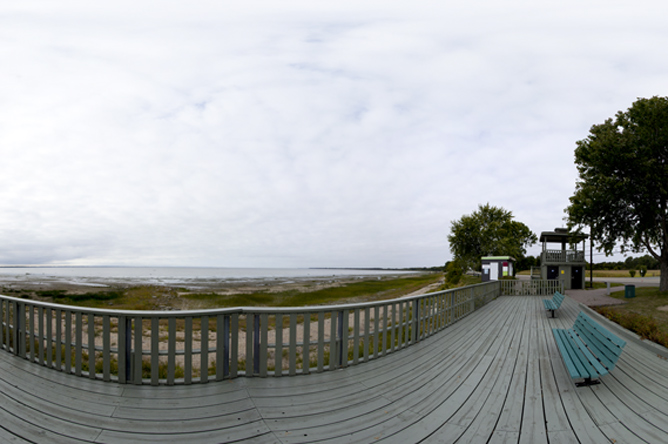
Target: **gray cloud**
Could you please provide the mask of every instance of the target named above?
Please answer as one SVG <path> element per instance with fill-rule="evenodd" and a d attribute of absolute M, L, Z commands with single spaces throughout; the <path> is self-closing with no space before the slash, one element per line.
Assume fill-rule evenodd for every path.
<path fill-rule="evenodd" d="M 247 2 L 235 5 L 200 0 L 188 3 L 116 2 L 112 5 L 38 2 L 0 7 L 0 39 L 4 61 L 0 79 L 0 209 L 1 263 L 146 264 L 236 266 L 403 266 L 439 264 L 450 258 L 446 238 L 451 222 L 486 202 L 505 207 L 537 232 L 559 226 L 577 177 L 572 158 L 575 141 L 585 137 L 590 126 L 627 107 L 639 96 L 665 95 L 667 60 L 659 56 L 668 39 L 654 1 L 626 4 L 566 2 L 552 8 L 515 1 L 466 3 L 338 2 L 327 6 L 304 2 Z"/>

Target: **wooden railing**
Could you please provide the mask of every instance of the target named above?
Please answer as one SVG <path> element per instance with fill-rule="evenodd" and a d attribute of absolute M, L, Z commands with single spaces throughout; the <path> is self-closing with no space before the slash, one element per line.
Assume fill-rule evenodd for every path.
<path fill-rule="evenodd" d="M 585 260 L 584 251 L 570 250 L 544 250 L 541 255 L 541 263 L 553 263 L 584 262 Z"/>
<path fill-rule="evenodd" d="M 501 290 L 500 282 L 490 282 L 447 291 L 383 301 L 355 304 L 286 308 L 242 308 L 188 311 L 128 311 L 85 308 L 0 296 L 0 344 L 3 349 L 36 364 L 67 373 L 99 380 L 138 384 L 190 384 L 245 376 L 276 377 L 326 371 L 370 361 L 395 352 L 421 341 L 471 313 L 499 295 Z"/>
<path fill-rule="evenodd" d="M 547 280 L 532 279 L 528 280 L 501 280 L 501 295 L 512 296 L 524 296 L 537 295 L 552 296 L 557 290 L 564 295 L 564 285 L 562 280 Z"/>

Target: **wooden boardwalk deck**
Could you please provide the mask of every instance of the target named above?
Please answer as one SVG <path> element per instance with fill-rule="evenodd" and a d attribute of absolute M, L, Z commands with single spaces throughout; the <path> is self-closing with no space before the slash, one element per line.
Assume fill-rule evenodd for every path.
<path fill-rule="evenodd" d="M 466 443 L 537 443 L 668 442 L 668 360 L 630 340 L 615 369 L 596 386 L 576 388 L 566 372 L 552 335 L 551 327 L 570 328 L 580 309 L 574 301 L 567 297 L 554 319 L 546 317 L 541 297 L 501 297 L 446 330 L 398 353 L 361 365 L 340 370 L 304 376 L 275 378 L 240 378 L 229 381 L 189 386 L 132 386 L 89 380 L 48 370 L 4 352 L 0 353 L 0 442 L 70 443 L 75 442 L 168 442 L 219 443 L 224 442 L 291 443 L 313 442 Z"/>

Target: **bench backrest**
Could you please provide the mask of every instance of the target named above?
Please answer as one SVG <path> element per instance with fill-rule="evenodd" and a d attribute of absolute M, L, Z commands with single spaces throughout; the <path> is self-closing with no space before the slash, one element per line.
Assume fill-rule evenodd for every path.
<path fill-rule="evenodd" d="M 555 307 L 559 308 L 561 304 L 565 298 L 566 297 L 559 292 L 555 292 L 554 296 L 553 297 L 553 303 L 557 306 Z"/>
<path fill-rule="evenodd" d="M 613 334 L 582 312 L 581 311 L 574 324 L 573 328 L 586 344 L 593 353 L 609 371 L 613 369 L 619 357 L 626 342 L 619 338 Z"/>

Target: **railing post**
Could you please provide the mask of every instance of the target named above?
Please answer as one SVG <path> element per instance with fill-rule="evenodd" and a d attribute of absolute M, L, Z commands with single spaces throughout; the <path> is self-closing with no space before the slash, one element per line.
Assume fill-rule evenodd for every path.
<path fill-rule="evenodd" d="M 230 316 L 224 316 L 223 323 L 223 376 L 229 376 L 230 372 Z"/>
<path fill-rule="evenodd" d="M 255 374 L 260 374 L 260 315 L 258 314 L 254 316 L 253 331 L 254 329 L 253 342 L 253 370 Z"/>

